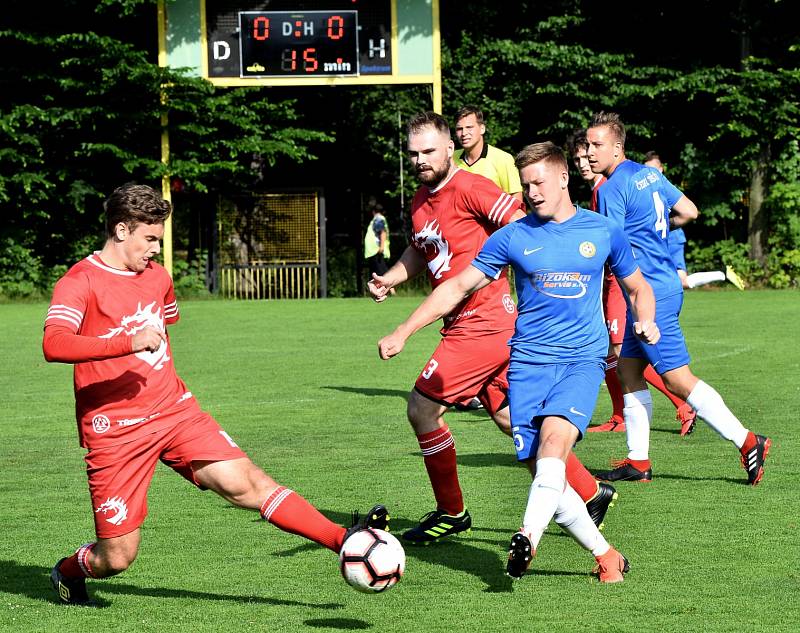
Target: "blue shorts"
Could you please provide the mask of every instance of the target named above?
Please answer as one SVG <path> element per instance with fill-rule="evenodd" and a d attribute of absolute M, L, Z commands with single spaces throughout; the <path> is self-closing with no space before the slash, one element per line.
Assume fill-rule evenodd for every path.
<path fill-rule="evenodd" d="M 579 440 L 588 427 L 605 372 L 605 362 L 599 359 L 569 364 L 552 364 L 536 365 L 511 361 L 508 373 L 510 409 L 512 430 L 518 461 L 524 461 L 535 457 L 538 446 L 540 425 L 545 416 L 559 416 L 565 418 L 579 430 Z"/>
<path fill-rule="evenodd" d="M 632 358 L 646 358 L 659 375 L 671 370 L 689 364 L 690 358 L 679 322 L 679 317 L 683 301 L 683 292 L 656 301 L 656 323 L 659 328 L 661 336 L 658 342 L 653 346 L 640 341 L 633 333 L 633 318 L 629 309 L 627 315 L 625 336 L 620 356 Z"/>

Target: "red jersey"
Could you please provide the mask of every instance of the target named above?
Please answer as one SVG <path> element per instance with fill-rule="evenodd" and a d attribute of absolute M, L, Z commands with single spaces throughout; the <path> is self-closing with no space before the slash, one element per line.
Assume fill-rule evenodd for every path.
<path fill-rule="evenodd" d="M 126 442 L 173 424 L 163 420 L 162 414 L 178 403 L 194 399 L 175 371 L 168 341 L 163 342 L 157 351 L 131 353 L 131 337 L 148 325 L 165 332 L 165 325 L 177 323 L 179 315 L 171 279 L 163 267 L 151 261 L 141 273 L 113 268 L 105 264 L 96 253 L 73 266 L 56 284 L 45 322 L 45 346 L 50 335 L 60 332 L 92 338 L 88 342 L 99 349 L 106 342 L 106 353 L 92 354 L 74 363 L 74 385 L 80 444 L 88 448 L 97 448 Z"/>
<path fill-rule="evenodd" d="M 607 304 L 609 287 L 616 286 L 616 288 L 611 288 L 614 304 L 616 308 L 613 312 L 616 316 L 621 310 L 624 314 L 625 308 L 623 295 L 616 278 L 611 271 L 610 266 L 606 263 L 604 274 L 605 276 L 606 288 L 603 295 L 604 299 L 604 312 L 609 315 L 609 304 Z M 597 211 L 598 201 L 598 190 L 607 180 L 606 176 L 602 176 L 595 181 L 592 187 L 591 198 L 591 205 L 590 210 Z"/>
<path fill-rule="evenodd" d="M 458 169 L 452 176 L 433 189 L 421 187 L 414 197 L 411 207 L 413 232 L 412 244 L 427 262 L 427 273 L 433 288 L 462 271 L 474 260 L 488 237 L 498 228 L 507 224 L 516 211 L 525 209 L 522 203 L 503 191 L 494 183 L 485 177 Z M 511 298 L 507 276 L 505 272 L 499 279 L 471 295 L 444 318 L 443 334 L 458 331 L 497 331 L 514 328 L 516 309 Z"/>
<path fill-rule="evenodd" d="M 598 193 L 599 187 L 607 181 L 607 179 L 604 175 L 592 185 L 591 200 L 591 205 L 590 210 L 597 211 L 598 203 Z"/>

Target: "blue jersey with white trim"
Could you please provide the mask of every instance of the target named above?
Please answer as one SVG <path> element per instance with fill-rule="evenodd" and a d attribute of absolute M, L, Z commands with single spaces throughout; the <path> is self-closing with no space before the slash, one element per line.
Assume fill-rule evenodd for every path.
<path fill-rule="evenodd" d="M 656 169 L 628 160 L 619 164 L 603 186 L 598 189 L 598 212 L 612 219 L 622 227 L 632 246 L 635 258 L 644 276 L 653 288 L 656 299 L 682 293 L 682 286 L 669 251 L 668 241 L 669 229 L 669 210 L 682 197 L 682 193 Z"/>
<path fill-rule="evenodd" d="M 601 300 L 604 266 L 607 260 L 616 276 L 623 279 L 638 270 L 629 242 L 619 226 L 598 214 L 576 207 L 576 214 L 564 222 L 543 222 L 533 213 L 496 231 L 488 240 L 472 264 L 486 275 L 496 279 L 507 264 L 513 265 L 519 303 L 514 335 L 511 340 L 511 360 L 529 363 L 571 363 L 587 360 L 602 360 L 607 356 L 608 334 L 602 313 Z"/>

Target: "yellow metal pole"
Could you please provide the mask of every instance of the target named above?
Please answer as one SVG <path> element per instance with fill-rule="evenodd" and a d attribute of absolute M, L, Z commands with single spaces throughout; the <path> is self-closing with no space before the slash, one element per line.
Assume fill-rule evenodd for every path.
<path fill-rule="evenodd" d="M 433 33 L 433 74 L 434 78 L 432 88 L 433 111 L 441 114 L 443 106 L 442 101 L 441 57 L 441 40 L 439 16 L 439 0 L 433 0 L 432 5 Z"/>
<path fill-rule="evenodd" d="M 165 0 L 158 0 L 157 6 L 158 22 L 158 63 L 161 68 L 168 66 L 168 56 L 166 44 L 166 17 Z M 165 221 L 165 229 L 163 239 L 163 247 L 164 265 L 171 277 L 173 272 L 172 215 Z M 161 113 L 161 163 L 166 166 L 169 162 L 169 149 L 168 116 L 166 109 Z M 162 196 L 166 201 L 171 202 L 170 176 L 166 173 L 162 177 Z M 167 99 L 166 91 L 161 91 L 161 106 L 165 108 Z"/>

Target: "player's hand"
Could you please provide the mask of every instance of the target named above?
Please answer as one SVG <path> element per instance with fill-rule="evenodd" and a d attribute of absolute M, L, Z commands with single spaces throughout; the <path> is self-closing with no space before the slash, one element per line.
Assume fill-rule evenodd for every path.
<path fill-rule="evenodd" d="M 406 339 L 393 333 L 379 340 L 378 345 L 379 356 L 383 361 L 399 354 L 403 350 Z"/>
<path fill-rule="evenodd" d="M 652 321 L 637 322 L 634 323 L 634 333 L 640 340 L 648 344 L 653 345 L 660 339 L 660 331 L 657 325 Z"/>
<path fill-rule="evenodd" d="M 376 273 L 372 273 L 372 279 L 369 280 L 368 285 L 368 289 L 375 302 L 382 302 L 388 297 L 393 286 L 386 277 L 377 275 Z"/>
<path fill-rule="evenodd" d="M 134 335 L 132 339 L 132 353 L 144 351 L 154 352 L 158 350 L 162 343 L 166 341 L 166 333 L 151 326 L 147 326 Z"/>

